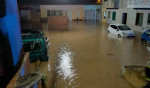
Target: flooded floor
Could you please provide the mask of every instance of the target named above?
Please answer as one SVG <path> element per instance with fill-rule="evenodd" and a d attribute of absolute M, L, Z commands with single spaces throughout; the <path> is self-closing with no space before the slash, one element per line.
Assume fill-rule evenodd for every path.
<path fill-rule="evenodd" d="M 119 38 L 115 35 L 107 33 L 107 25 L 99 22 L 94 22 L 90 21 L 88 22 L 72 22 L 68 25 L 58 25 L 52 26 L 45 24 L 39 26 L 43 29 L 42 30 L 49 39 L 51 44 L 49 49 L 50 51 L 50 58 L 48 62 L 42 62 L 41 67 L 41 72 L 46 75 L 46 88 L 132 88 L 125 80 L 121 78 L 121 71 L 123 66 L 126 65 L 144 65 L 150 58 L 150 49 L 149 44 L 142 44 L 140 40 L 140 33 L 136 33 L 136 38 Z M 36 28 L 40 25 L 33 24 Z"/>

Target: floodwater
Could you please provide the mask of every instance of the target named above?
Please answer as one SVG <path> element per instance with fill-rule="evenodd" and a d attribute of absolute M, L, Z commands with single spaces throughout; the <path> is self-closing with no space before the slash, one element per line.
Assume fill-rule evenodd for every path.
<path fill-rule="evenodd" d="M 49 39 L 51 44 L 49 49 L 50 51 L 50 58 L 48 62 L 42 62 L 41 65 L 41 73 L 45 74 L 46 76 L 46 88 L 132 88 L 129 83 L 128 83 L 123 79 L 121 77 L 121 71 L 124 65 L 144 65 L 149 59 L 150 61 L 150 49 L 149 44 L 144 44 L 140 42 L 140 33 L 136 32 L 136 38 L 119 38 L 115 35 L 107 33 L 107 25 L 103 23 L 91 21 L 88 22 L 72 22 L 68 24 L 70 25 L 61 25 L 49 26 L 45 23 L 46 24 L 36 25 L 34 24 L 35 27 L 38 28 L 38 26 L 42 28 L 42 30 Z"/>

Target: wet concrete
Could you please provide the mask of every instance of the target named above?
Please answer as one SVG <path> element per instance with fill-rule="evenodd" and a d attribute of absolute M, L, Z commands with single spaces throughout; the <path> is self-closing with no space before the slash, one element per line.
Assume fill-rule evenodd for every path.
<path fill-rule="evenodd" d="M 72 22 L 68 25 L 64 26 L 65 25 L 57 25 L 48 27 L 48 24 L 36 25 L 36 29 L 39 26 L 48 38 L 50 38 L 51 45 L 49 51 L 50 49 L 50 58 L 49 62 L 42 62 L 41 65 L 41 72 L 46 75 L 46 87 L 49 88 L 132 88 L 125 80 L 121 78 L 121 70 L 124 65 L 142 65 L 146 63 L 150 58 L 150 53 L 149 44 L 144 44 L 140 42 L 140 33 L 136 32 L 137 37 L 135 38 L 119 38 L 115 35 L 107 33 L 107 25 L 99 22 L 94 22 L 91 21 L 87 22 L 81 22 L 75 23 L 77 22 Z M 65 72 L 58 68 L 60 66 L 61 62 L 59 61 L 61 57 L 59 56 L 59 52 L 61 52 L 61 47 L 66 48 L 67 48 L 66 52 L 71 52 L 72 56 L 70 58 L 68 55 L 69 63 L 69 67 L 65 69 L 71 71 L 72 71 L 72 73 L 69 75 L 76 74 L 69 78 L 64 79 L 66 73 L 62 73 Z M 48 71 L 48 64 L 50 64 L 50 71 Z M 62 74 L 58 74 L 61 70 Z"/>

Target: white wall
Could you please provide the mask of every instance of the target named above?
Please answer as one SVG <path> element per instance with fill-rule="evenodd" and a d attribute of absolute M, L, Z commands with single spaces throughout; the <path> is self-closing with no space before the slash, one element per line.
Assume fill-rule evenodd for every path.
<path fill-rule="evenodd" d="M 107 1 L 109 2 L 102 2 L 102 8 L 114 8 L 114 2 L 113 2 Z"/>
<path fill-rule="evenodd" d="M 120 9 L 125 8 L 127 8 L 127 1 L 129 0 L 120 0 L 119 3 L 119 7 Z"/>
<path fill-rule="evenodd" d="M 123 1 L 128 1 L 128 6 L 126 7 L 131 8 L 150 8 L 150 0 L 125 0 Z"/>

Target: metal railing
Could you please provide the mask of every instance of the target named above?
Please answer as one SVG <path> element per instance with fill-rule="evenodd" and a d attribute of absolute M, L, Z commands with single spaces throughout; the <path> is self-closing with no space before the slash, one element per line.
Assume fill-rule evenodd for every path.
<path fill-rule="evenodd" d="M 31 73 L 29 69 L 30 60 L 29 59 L 29 53 L 25 53 L 25 54 L 21 63 L 21 65 L 19 69 L 12 79 L 9 83 L 6 88 L 28 88 L 32 87 L 37 88 L 37 87 L 42 88 L 42 83 L 41 82 L 42 76 L 40 72 L 35 73 Z"/>

